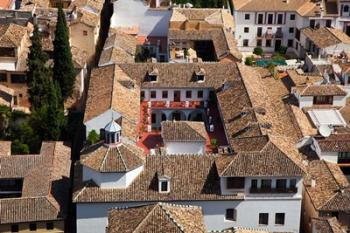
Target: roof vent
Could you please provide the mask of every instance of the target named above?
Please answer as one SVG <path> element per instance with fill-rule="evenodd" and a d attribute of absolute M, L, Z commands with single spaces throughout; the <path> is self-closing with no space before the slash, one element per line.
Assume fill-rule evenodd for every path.
<path fill-rule="evenodd" d="M 150 72 L 148 72 L 147 77 L 148 81 L 153 82 L 157 81 L 157 77 L 159 76 L 159 71 L 158 69 L 153 67 L 152 71 Z"/>

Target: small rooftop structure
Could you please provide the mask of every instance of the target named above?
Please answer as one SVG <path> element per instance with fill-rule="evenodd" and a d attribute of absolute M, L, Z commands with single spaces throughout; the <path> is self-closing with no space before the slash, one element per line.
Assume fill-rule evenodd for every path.
<path fill-rule="evenodd" d="M 345 34 L 345 33 L 338 29 L 333 28 L 321 27 L 316 29 L 310 28 L 309 27 L 301 30 L 301 32 L 319 48 L 326 48 L 335 45 L 343 43 L 346 44 L 350 44 L 350 37 Z"/>
<path fill-rule="evenodd" d="M 313 109 L 308 111 L 308 115 L 309 115 L 313 123 L 318 129 L 322 126 L 325 125 L 331 127 L 339 126 L 342 127 L 346 127 L 347 123 L 346 122 L 339 111 L 340 110 L 334 109 Z"/>
<path fill-rule="evenodd" d="M 301 96 L 346 96 L 347 92 L 341 87 L 337 85 L 330 84 L 326 84 L 324 85 L 300 85 L 292 88 L 292 91 L 297 94 Z"/>
<path fill-rule="evenodd" d="M 161 123 L 162 131 L 162 137 L 165 142 L 205 142 L 207 139 L 207 134 L 204 122 L 181 121 L 164 121 Z"/>

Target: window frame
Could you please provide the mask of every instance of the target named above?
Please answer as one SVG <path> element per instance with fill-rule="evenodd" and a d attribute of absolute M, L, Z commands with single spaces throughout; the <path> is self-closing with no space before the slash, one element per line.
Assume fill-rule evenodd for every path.
<path fill-rule="evenodd" d="M 33 223 L 29 223 L 29 231 L 37 231 L 37 225 L 34 221 Z"/>
<path fill-rule="evenodd" d="M 167 90 L 163 90 L 162 93 L 162 97 L 163 99 L 167 99 L 168 97 L 168 91 Z"/>
<path fill-rule="evenodd" d="M 296 19 L 296 15 L 294 14 L 290 14 L 290 20 L 295 20 Z"/>
<path fill-rule="evenodd" d="M 186 95 L 185 95 L 187 99 L 191 99 L 192 97 L 192 90 L 186 90 Z"/>
<path fill-rule="evenodd" d="M 275 213 L 275 225 L 277 225 L 281 226 L 285 225 L 285 213 Z M 284 216 L 283 217 L 281 222 L 283 223 L 279 223 L 277 222 L 278 218 L 278 215 Z M 281 220 L 280 218 L 279 220 Z"/>
<path fill-rule="evenodd" d="M 259 213 L 259 223 L 258 221 L 259 225 L 261 225 L 268 226 L 269 224 L 268 225 L 269 221 L 269 213 Z M 265 219 L 266 221 L 266 222 L 265 224 Z M 266 219 L 265 218 L 263 217 L 266 217 Z"/>
<path fill-rule="evenodd" d="M 229 208 L 225 210 L 225 221 L 227 221 L 236 222 L 237 220 L 237 210 L 234 208 Z M 231 215 L 232 213 L 232 219 L 230 215 L 228 218 L 228 214 L 229 210 Z"/>
<path fill-rule="evenodd" d="M 243 47 L 248 47 L 249 45 L 249 40 L 247 39 L 243 39 Z"/>
<path fill-rule="evenodd" d="M 152 99 L 156 99 L 157 97 L 157 91 L 150 91 L 150 98 Z M 153 96 L 153 94 L 154 94 L 154 95 Z"/>
<path fill-rule="evenodd" d="M 226 188 L 229 190 L 240 190 L 245 188 L 245 177 L 226 177 Z"/>
<path fill-rule="evenodd" d="M 244 27 L 244 33 L 249 33 L 249 27 Z"/>
<path fill-rule="evenodd" d="M 245 20 L 250 20 L 250 14 L 248 14 L 246 13 L 244 17 L 245 17 Z"/>

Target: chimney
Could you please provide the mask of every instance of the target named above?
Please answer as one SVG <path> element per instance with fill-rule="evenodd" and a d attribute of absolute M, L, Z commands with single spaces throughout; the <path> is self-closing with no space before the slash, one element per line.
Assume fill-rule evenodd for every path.
<path fill-rule="evenodd" d="M 311 180 L 311 187 L 314 188 L 316 187 L 316 181 L 313 177 Z"/>

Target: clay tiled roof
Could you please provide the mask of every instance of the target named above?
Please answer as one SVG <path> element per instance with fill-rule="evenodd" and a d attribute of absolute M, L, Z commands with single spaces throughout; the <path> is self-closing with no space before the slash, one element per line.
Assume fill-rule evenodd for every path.
<path fill-rule="evenodd" d="M 72 56 L 74 64 L 74 67 L 79 69 L 83 69 L 85 66 L 87 62 L 87 52 L 84 51 L 74 46 L 72 46 L 71 49 Z"/>
<path fill-rule="evenodd" d="M 212 29 L 196 30 L 179 30 L 169 29 L 168 36 L 169 40 L 191 40 L 189 41 L 205 40 L 212 41 L 214 46 L 217 59 L 221 59 L 229 55 L 233 55 L 236 59 L 240 60 L 242 57 L 236 46 L 236 42 L 234 38 L 232 33 L 227 32 L 225 28 L 210 28 Z"/>
<path fill-rule="evenodd" d="M 347 94 L 347 92 L 340 87 L 341 86 L 330 84 L 326 84 L 328 85 L 302 85 L 294 87 L 292 89 L 294 92 L 301 96 L 346 96 Z"/>
<path fill-rule="evenodd" d="M 321 211 L 350 211 L 350 193 L 348 180 L 340 169 L 337 164 L 333 164 L 322 160 L 314 160 L 309 163 L 308 167 L 307 176 L 304 180 L 305 189 L 310 198 L 311 201 L 316 210 Z M 316 184 L 314 188 L 311 185 L 311 180 L 314 179 Z"/>
<path fill-rule="evenodd" d="M 80 23 L 82 23 L 90 27 L 96 28 L 99 24 L 100 16 L 96 14 L 89 11 L 83 8 L 78 8 L 77 13 L 77 19 L 72 22 L 71 24 Z"/>
<path fill-rule="evenodd" d="M 314 227 L 318 233 L 346 233 L 346 232 L 338 221 L 336 217 L 331 217 L 333 218 L 322 218 L 312 219 L 312 223 Z"/>
<path fill-rule="evenodd" d="M 0 199 L 0 224 L 37 221 L 53 220 L 65 218 L 66 213 L 66 209 L 68 202 L 69 192 L 70 158 L 70 149 L 64 146 L 62 142 L 47 142 L 42 145 L 41 153 L 37 155 L 13 155 L 0 157 L 1 170 L 0 171 L 0 179 L 12 179 L 14 178 L 23 179 L 23 184 L 21 197 L 17 198 L 8 198 Z"/>
<path fill-rule="evenodd" d="M 159 203 L 156 204 L 125 208 L 111 209 L 108 214 L 108 222 L 107 233 L 118 233 L 116 232 L 133 233 L 140 232 L 140 228 L 144 232 L 172 232 L 195 233 L 205 233 L 206 231 L 203 219 L 202 211 L 200 207 L 192 206 L 183 206 L 171 204 Z"/>
<path fill-rule="evenodd" d="M 96 13 L 100 13 L 101 12 L 103 8 L 104 2 L 103 0 L 74 0 L 70 6 L 71 7 L 78 6 L 76 7 L 85 8 L 87 10 L 88 8 L 92 8 Z"/>
<path fill-rule="evenodd" d="M 16 24 L 0 24 L 0 47 L 3 48 L 16 48 L 20 46 L 23 38 L 26 34 L 27 32 L 27 28 Z"/>
<path fill-rule="evenodd" d="M 0 141 L 0 156 L 7 156 L 11 155 L 11 141 Z"/>
<path fill-rule="evenodd" d="M 300 16 L 313 16 L 318 9 L 315 3 L 309 0 L 292 0 L 288 1 L 282 0 L 232 0 L 235 10 L 240 11 L 251 11 L 256 12 L 254 11 L 269 12 L 276 11 L 280 12 L 287 11 L 293 11 L 297 12 Z"/>
<path fill-rule="evenodd" d="M 301 74 L 297 72 L 299 71 L 293 70 L 287 70 L 287 72 L 289 76 L 292 81 L 294 86 L 298 86 L 301 85 L 318 83 L 322 82 L 324 80 L 322 76 L 317 74 L 307 74 L 303 73 Z"/>
<path fill-rule="evenodd" d="M 266 143 L 262 148 L 253 148 L 242 151 L 232 156 L 222 156 L 217 159 L 217 165 L 220 176 L 303 176 L 305 167 L 303 165 L 301 156 L 290 142 L 289 138 L 274 137 L 276 136 L 263 136 Z"/>
<path fill-rule="evenodd" d="M 138 43 L 137 38 L 117 30 L 113 30 L 111 35 L 107 38 L 99 62 L 99 66 L 103 66 L 107 64 L 124 63 L 134 63 L 134 57 L 136 53 L 136 48 Z"/>
<path fill-rule="evenodd" d="M 338 29 L 321 27 L 321 28 L 314 29 L 310 28 L 305 28 L 300 31 L 318 47 L 321 48 L 327 48 L 327 47 L 341 43 L 350 44 L 350 37 L 349 37 L 343 32 Z"/>
<path fill-rule="evenodd" d="M 122 143 L 117 143 L 119 144 L 107 146 L 109 145 L 100 144 L 98 148 L 89 148 L 85 151 L 82 152 L 81 164 L 94 170 L 100 172 L 126 172 L 134 169 L 143 165 L 144 161 L 142 160 L 143 155 L 139 149 L 134 146 L 130 144 Z"/>
<path fill-rule="evenodd" d="M 125 118 L 135 124 L 139 122 L 140 104 L 140 88 L 138 84 L 124 73 L 118 66 L 111 65 L 105 67 L 97 68 L 92 71 L 88 93 L 84 122 L 85 122 L 101 114 L 109 109 L 112 109 L 118 112 Z"/>
<path fill-rule="evenodd" d="M 137 178 L 125 189 L 101 189 L 92 182 L 88 182 L 82 183 L 81 171 L 79 165 L 77 168 L 75 190 L 73 196 L 73 201 L 78 203 L 91 202 L 119 202 L 142 201 L 152 201 L 209 200 L 223 200 L 242 199 L 243 195 L 220 195 L 220 182 L 215 165 L 215 156 L 207 155 L 171 155 L 163 156 L 147 156 L 143 170 Z M 162 170 L 167 170 L 166 175 L 170 177 L 170 193 L 160 193 L 158 190 L 158 184 L 157 180 Z"/>
<path fill-rule="evenodd" d="M 161 123 L 162 131 L 162 137 L 165 142 L 172 142 L 170 141 L 177 142 L 205 142 L 207 138 L 207 134 L 204 122 L 181 121 L 171 122 L 173 121 L 165 121 Z"/>
<path fill-rule="evenodd" d="M 136 64 L 118 64 L 117 66 L 130 78 L 140 83 L 142 88 L 168 88 L 166 87 L 175 88 L 182 88 L 186 87 L 201 88 L 211 88 L 218 89 L 226 82 L 240 81 L 239 73 L 236 64 L 232 63 L 228 64 L 214 63 L 181 63 L 176 64 L 162 63 L 138 63 Z M 157 81 L 151 82 L 147 80 L 147 74 L 154 71 L 158 71 Z M 195 74 L 201 70 L 205 70 L 205 74 L 204 81 L 197 82 Z"/>
<path fill-rule="evenodd" d="M 350 134 L 332 134 L 332 135 L 326 138 L 315 138 L 315 139 L 320 147 L 321 149 L 321 151 L 332 152 L 349 152 L 350 150 Z"/>

